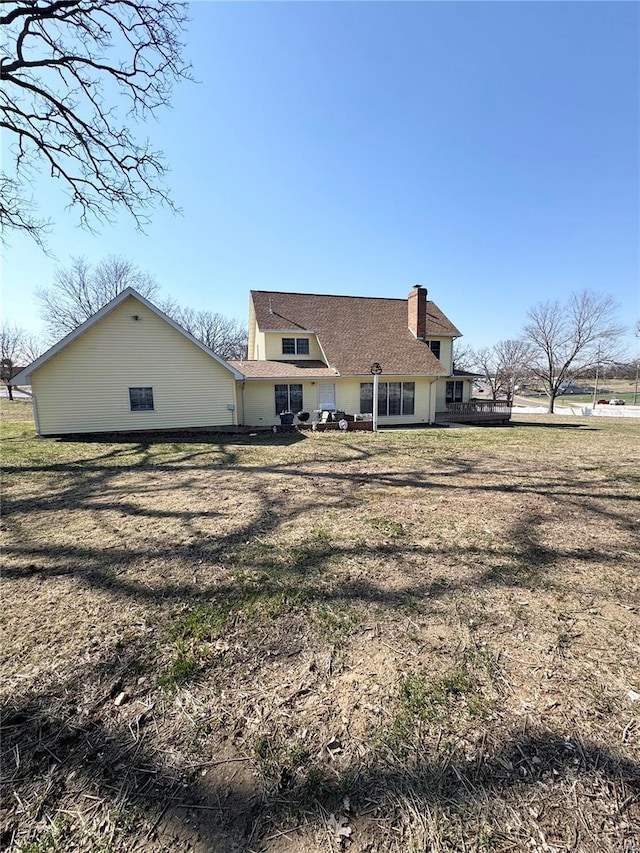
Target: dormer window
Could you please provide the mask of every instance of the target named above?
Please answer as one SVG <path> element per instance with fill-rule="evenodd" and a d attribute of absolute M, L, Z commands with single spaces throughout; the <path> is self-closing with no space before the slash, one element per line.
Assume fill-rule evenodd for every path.
<path fill-rule="evenodd" d="M 428 344 L 431 351 L 437 359 L 440 359 L 441 342 L 438 340 L 432 340 L 428 342 Z"/>
<path fill-rule="evenodd" d="M 309 355 L 309 338 L 282 338 L 282 355 Z"/>

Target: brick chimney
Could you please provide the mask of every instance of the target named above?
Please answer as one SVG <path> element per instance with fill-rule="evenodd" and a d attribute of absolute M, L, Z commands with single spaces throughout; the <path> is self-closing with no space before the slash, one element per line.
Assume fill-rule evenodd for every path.
<path fill-rule="evenodd" d="M 427 290 L 420 285 L 416 284 L 409 293 L 407 298 L 408 304 L 408 326 L 410 331 L 420 340 L 424 340 L 426 333 L 427 295 Z"/>

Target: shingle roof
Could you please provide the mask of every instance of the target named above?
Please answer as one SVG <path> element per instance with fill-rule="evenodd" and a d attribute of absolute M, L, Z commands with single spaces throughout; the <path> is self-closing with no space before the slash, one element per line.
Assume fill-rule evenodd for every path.
<path fill-rule="evenodd" d="M 312 360 L 297 362 L 292 361 L 262 360 L 231 360 L 228 362 L 248 379 L 259 378 L 286 378 L 311 380 L 330 377 L 335 378 L 337 372 L 332 368 L 327 367 L 324 362 Z"/>
<path fill-rule="evenodd" d="M 408 327 L 408 308 L 406 299 L 339 296 L 261 291 L 250 291 L 259 331 L 301 330 L 315 332 L 330 367 L 336 368 L 340 375 L 368 375 L 373 362 L 380 362 L 384 375 L 422 375 L 439 376 L 449 374 L 424 342 L 417 340 Z M 427 301 L 426 337 L 457 336 L 461 334 L 433 302 Z"/>

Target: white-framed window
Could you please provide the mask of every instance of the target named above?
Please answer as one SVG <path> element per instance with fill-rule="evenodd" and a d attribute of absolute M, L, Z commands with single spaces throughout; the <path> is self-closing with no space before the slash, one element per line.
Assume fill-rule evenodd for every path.
<path fill-rule="evenodd" d="M 446 386 L 446 403 L 463 402 L 463 391 L 464 383 L 461 381 L 447 381 Z"/>
<path fill-rule="evenodd" d="M 130 409 L 132 412 L 139 411 L 154 411 L 153 387 L 130 387 L 129 390 Z"/>
<path fill-rule="evenodd" d="M 303 397 L 302 384 L 275 384 L 275 414 L 278 415 L 282 412 L 288 411 L 296 413 L 303 410 Z"/>
<path fill-rule="evenodd" d="M 282 354 L 291 355 L 289 354 L 305 355 L 309 355 L 309 338 L 282 338 Z"/>
<path fill-rule="evenodd" d="M 378 416 L 393 416 L 397 415 L 412 416 L 415 412 L 415 382 L 378 382 Z M 364 414 L 373 414 L 373 383 L 360 383 L 360 412 Z"/>

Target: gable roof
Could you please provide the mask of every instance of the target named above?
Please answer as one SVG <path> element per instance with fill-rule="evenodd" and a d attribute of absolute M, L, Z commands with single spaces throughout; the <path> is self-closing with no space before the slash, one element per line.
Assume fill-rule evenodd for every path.
<path fill-rule="evenodd" d="M 96 324 L 123 302 L 131 296 L 186 338 L 197 347 L 231 372 L 236 379 L 244 379 L 243 374 L 224 359 L 216 354 L 202 343 L 195 338 L 171 318 L 165 314 L 133 288 L 127 287 L 112 300 L 78 327 L 68 334 L 13 378 L 13 385 L 30 385 L 31 374 L 92 328 Z"/>
<path fill-rule="evenodd" d="M 384 375 L 425 375 L 436 376 L 449 375 L 447 371 L 425 343 L 417 339 L 408 328 L 408 304 L 406 299 L 340 296 L 262 291 L 250 291 L 258 327 L 261 332 L 278 331 L 314 331 L 330 367 L 334 368 L 342 375 L 369 375 L 372 362 L 380 362 Z M 427 301 L 426 337 L 457 337 L 462 335 L 433 302 Z"/>

